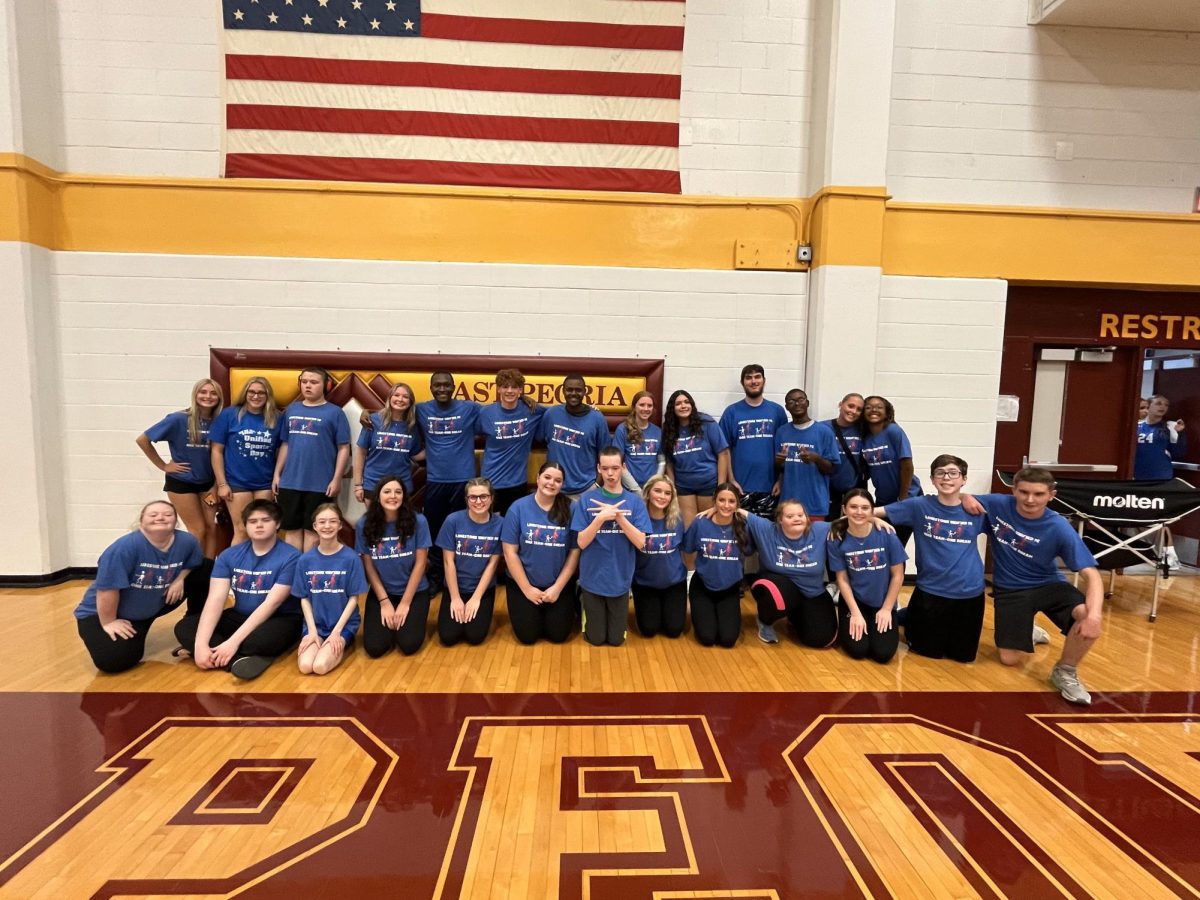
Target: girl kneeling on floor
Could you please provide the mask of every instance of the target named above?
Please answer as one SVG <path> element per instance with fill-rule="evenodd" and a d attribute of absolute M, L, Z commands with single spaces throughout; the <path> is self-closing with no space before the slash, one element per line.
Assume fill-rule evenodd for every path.
<path fill-rule="evenodd" d="M 297 563 L 293 592 L 300 600 L 305 623 L 298 651 L 298 664 L 301 673 L 323 675 L 337 667 L 354 638 L 360 623 L 359 604 L 369 587 L 359 555 L 340 542 L 338 535 L 344 521 L 339 507 L 331 502 L 316 507 L 311 525 L 318 538 L 318 545 L 302 554 Z"/>

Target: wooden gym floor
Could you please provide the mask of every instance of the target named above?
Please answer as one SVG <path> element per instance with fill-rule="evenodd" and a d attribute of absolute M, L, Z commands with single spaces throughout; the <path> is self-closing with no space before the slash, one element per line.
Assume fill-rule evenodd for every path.
<path fill-rule="evenodd" d="M 1148 623 L 1150 577 L 1118 576 L 1100 642 L 1080 670 L 1096 701 L 1087 709 L 1067 705 L 1045 682 L 1063 640 L 1038 648 L 1025 666 L 1007 670 L 996 661 L 989 612 L 978 662 L 966 666 L 902 653 L 887 667 L 797 646 L 782 626 L 779 646 L 756 641 L 751 604 L 743 602 L 743 640 L 732 650 L 700 648 L 691 638 L 642 640 L 633 630 L 623 648 L 591 648 L 577 634 L 567 645 L 522 647 L 511 637 L 502 601 L 491 637 L 481 648 L 442 648 L 433 635 L 418 655 L 370 660 L 358 649 L 330 677 L 303 677 L 287 657 L 250 684 L 171 658 L 173 614 L 151 631 L 146 662 L 123 676 L 97 675 L 83 651 L 70 613 L 86 583 L 33 591 L 0 590 L 7 626 L 0 634 L 1 779 L 0 897 L 493 898 L 882 897 L 1200 896 L 1200 711 L 1200 578 L 1180 575 L 1163 589 L 1157 623 Z"/>

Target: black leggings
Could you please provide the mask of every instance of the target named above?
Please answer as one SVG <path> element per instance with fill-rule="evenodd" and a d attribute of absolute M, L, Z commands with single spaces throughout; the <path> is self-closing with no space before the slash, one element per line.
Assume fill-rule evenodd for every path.
<path fill-rule="evenodd" d="M 282 655 L 299 641 L 303 624 L 303 617 L 299 614 L 276 613 L 263 622 L 245 637 L 233 659 L 251 655 L 274 658 Z M 214 628 L 210 644 L 214 647 L 228 639 L 249 617 L 231 607 L 223 610 Z M 196 639 L 200 619 L 200 615 L 187 615 L 175 624 L 174 633 L 179 643 L 194 656 Z"/>
<path fill-rule="evenodd" d="M 535 604 L 528 600 L 512 578 L 506 576 L 506 598 L 510 621 L 517 640 L 523 644 L 532 644 L 543 638 L 553 643 L 562 643 L 570 637 L 578 610 L 576 581 L 573 577 L 564 587 L 557 601 L 549 604 Z"/>
<path fill-rule="evenodd" d="M 714 591 L 706 587 L 699 575 L 694 575 L 690 587 L 693 631 L 699 643 L 705 646 L 719 645 L 731 649 L 736 643 L 741 631 L 740 582 L 724 590 Z"/>
<path fill-rule="evenodd" d="M 123 672 L 136 666 L 144 657 L 146 636 L 154 619 L 129 620 L 135 631 L 134 636 L 128 639 L 122 638 L 113 639 L 102 627 L 98 615 L 93 615 L 77 621 L 78 632 L 96 668 L 102 672 L 113 674 Z"/>
<path fill-rule="evenodd" d="M 786 615 L 793 631 L 803 645 L 819 649 L 831 646 L 837 640 L 838 628 L 837 608 L 829 595 L 825 592 L 812 596 L 804 595 L 789 577 L 773 572 L 760 572 L 751 583 L 751 592 L 757 606 L 757 614 L 760 621 L 769 625 Z"/>
<path fill-rule="evenodd" d="M 451 616 L 451 602 L 448 590 L 444 590 L 441 596 L 437 628 L 440 641 L 444 646 L 452 646 L 465 640 L 469 645 L 478 646 L 488 637 L 493 617 L 495 596 L 495 585 L 485 591 L 481 598 L 480 606 L 474 619 L 466 623 L 455 622 Z M 465 603 L 469 598 L 469 594 L 464 599 Z"/>
<path fill-rule="evenodd" d="M 414 595 L 404 625 L 397 629 L 388 628 L 381 622 L 381 603 L 372 591 L 368 591 L 363 620 L 363 647 L 371 659 L 380 657 L 395 647 L 406 656 L 416 653 L 422 646 L 426 636 L 426 628 L 430 603 L 430 593 L 428 589 L 417 591 Z M 388 595 L 394 606 L 399 606 L 403 595 Z"/>
<path fill-rule="evenodd" d="M 866 629 L 862 637 L 856 640 L 851 637 L 849 632 L 850 618 L 850 609 L 844 600 L 839 605 L 841 620 L 839 631 L 840 640 L 843 647 L 850 656 L 855 659 L 870 658 L 876 662 L 882 664 L 889 662 L 897 651 L 899 642 L 898 630 L 894 608 L 891 627 L 886 633 L 879 633 L 874 619 L 879 609 L 859 603 L 859 608 L 866 622 Z"/>
<path fill-rule="evenodd" d="M 686 628 L 687 600 L 687 581 L 682 581 L 677 584 L 662 588 L 656 588 L 636 583 L 632 585 L 636 621 L 639 632 L 643 637 L 653 637 L 660 634 L 673 638 L 679 637 Z"/>

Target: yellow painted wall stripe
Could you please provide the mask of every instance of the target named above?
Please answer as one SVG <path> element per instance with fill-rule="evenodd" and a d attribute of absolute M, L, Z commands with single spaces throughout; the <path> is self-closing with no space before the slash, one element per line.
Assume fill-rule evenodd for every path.
<path fill-rule="evenodd" d="M 0 154 L 0 240 L 26 241 L 57 250 L 504 263 L 728 270 L 759 267 L 792 268 L 785 260 L 796 243 L 812 240 L 816 265 L 872 265 L 894 275 L 1001 278 L 1016 281 L 1182 288 L 1200 287 L 1200 216 L 1110 211 L 892 202 L 883 187 L 826 187 L 810 198 L 731 198 L 251 180 L 188 179 L 61 174 L 19 154 Z"/>

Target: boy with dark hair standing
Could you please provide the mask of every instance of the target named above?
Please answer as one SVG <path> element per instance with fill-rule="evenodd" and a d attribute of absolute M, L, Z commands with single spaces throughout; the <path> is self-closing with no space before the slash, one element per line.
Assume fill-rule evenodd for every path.
<path fill-rule="evenodd" d="M 745 397 L 725 408 L 719 423 L 730 449 L 732 468 L 732 482 L 743 495 L 749 495 L 751 504 L 775 492 L 775 435 L 777 429 L 788 423 L 789 417 L 782 406 L 764 397 L 765 371 L 760 364 L 748 364 L 741 369 L 740 380 Z"/>

